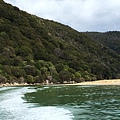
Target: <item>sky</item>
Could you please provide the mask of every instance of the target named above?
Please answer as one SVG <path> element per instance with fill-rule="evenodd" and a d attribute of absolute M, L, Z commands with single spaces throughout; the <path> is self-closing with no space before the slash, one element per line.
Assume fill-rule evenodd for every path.
<path fill-rule="evenodd" d="M 6 2 L 18 7 L 22 10 L 27 11 L 27 12 L 38 16 L 43 18 L 56 21 L 69 26 L 81 32 L 88 31 L 96 31 L 100 32 L 111 31 L 120 31 L 120 0 L 3 0 Z"/>

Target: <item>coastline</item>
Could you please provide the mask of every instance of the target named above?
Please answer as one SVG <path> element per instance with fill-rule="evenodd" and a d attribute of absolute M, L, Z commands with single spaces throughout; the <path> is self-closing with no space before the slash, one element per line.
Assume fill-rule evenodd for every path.
<path fill-rule="evenodd" d="M 10 87 L 14 86 L 12 87 L 17 86 L 28 86 L 30 84 L 24 83 L 20 83 L 22 84 L 16 83 L 11 84 L 13 83 L 6 83 L 4 84 L 0 84 L 0 87 L 7 87 L 12 86 Z"/>
<path fill-rule="evenodd" d="M 54 85 L 79 85 L 77 86 L 82 85 L 120 85 L 120 79 L 112 79 L 110 80 L 102 80 L 92 81 L 77 83 L 75 83 L 71 84 L 73 83 L 69 84 L 51 84 Z M 4 84 L 0 84 L 0 87 L 7 87 L 12 86 L 10 87 L 14 86 L 12 87 L 17 86 L 33 86 L 46 85 L 52 85 L 50 84 L 46 84 L 38 83 L 34 84 L 20 83 L 22 84 L 17 83 L 11 84 L 8 83 Z"/>
<path fill-rule="evenodd" d="M 109 80 L 102 80 L 92 81 L 84 82 L 73 84 L 65 84 L 68 85 L 120 85 L 120 79 L 111 79 Z"/>

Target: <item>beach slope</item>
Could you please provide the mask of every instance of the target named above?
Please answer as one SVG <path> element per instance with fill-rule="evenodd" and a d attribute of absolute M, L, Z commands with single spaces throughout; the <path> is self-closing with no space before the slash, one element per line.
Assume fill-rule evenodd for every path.
<path fill-rule="evenodd" d="M 113 79 L 111 80 L 100 80 L 96 81 L 84 82 L 73 84 L 66 84 L 69 85 L 120 85 L 120 79 Z"/>

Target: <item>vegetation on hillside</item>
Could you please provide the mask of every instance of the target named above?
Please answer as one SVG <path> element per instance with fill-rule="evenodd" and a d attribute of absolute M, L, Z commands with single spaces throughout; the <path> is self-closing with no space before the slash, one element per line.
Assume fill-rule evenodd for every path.
<path fill-rule="evenodd" d="M 120 78 L 120 55 L 107 47 L 105 44 L 101 44 L 100 42 L 95 40 L 84 33 L 78 32 L 69 27 L 53 21 L 43 19 L 33 15 L 31 15 L 23 11 L 19 10 L 19 8 L 10 5 L 5 3 L 1 0 L 0 1 L 0 59 L 0 83 L 5 83 L 7 82 L 12 83 L 16 82 L 39 83 L 43 82 L 48 79 L 51 82 L 58 83 L 62 83 L 65 81 L 75 81 L 77 82 L 103 79 Z"/>
<path fill-rule="evenodd" d="M 104 45 L 108 47 L 114 51 L 118 54 L 120 55 L 120 31 L 110 31 L 102 33 L 96 32 L 87 32 L 86 34 L 93 39 L 97 40 L 103 44 Z"/>

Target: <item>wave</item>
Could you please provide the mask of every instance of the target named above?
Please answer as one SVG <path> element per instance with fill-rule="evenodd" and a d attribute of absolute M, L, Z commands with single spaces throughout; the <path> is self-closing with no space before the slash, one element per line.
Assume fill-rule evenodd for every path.
<path fill-rule="evenodd" d="M 40 107 L 37 106 L 33 103 L 25 103 L 27 102 L 23 100 L 22 97 L 24 97 L 24 94 L 29 92 L 33 92 L 37 91 L 32 87 L 32 90 L 31 87 L 6 87 L 4 88 L 0 88 L 0 95 L 2 99 L 0 101 L 0 120 L 57 120 L 55 119 L 60 120 L 72 120 L 74 118 L 71 112 L 70 111 L 63 108 L 53 107 L 54 106 Z"/>

